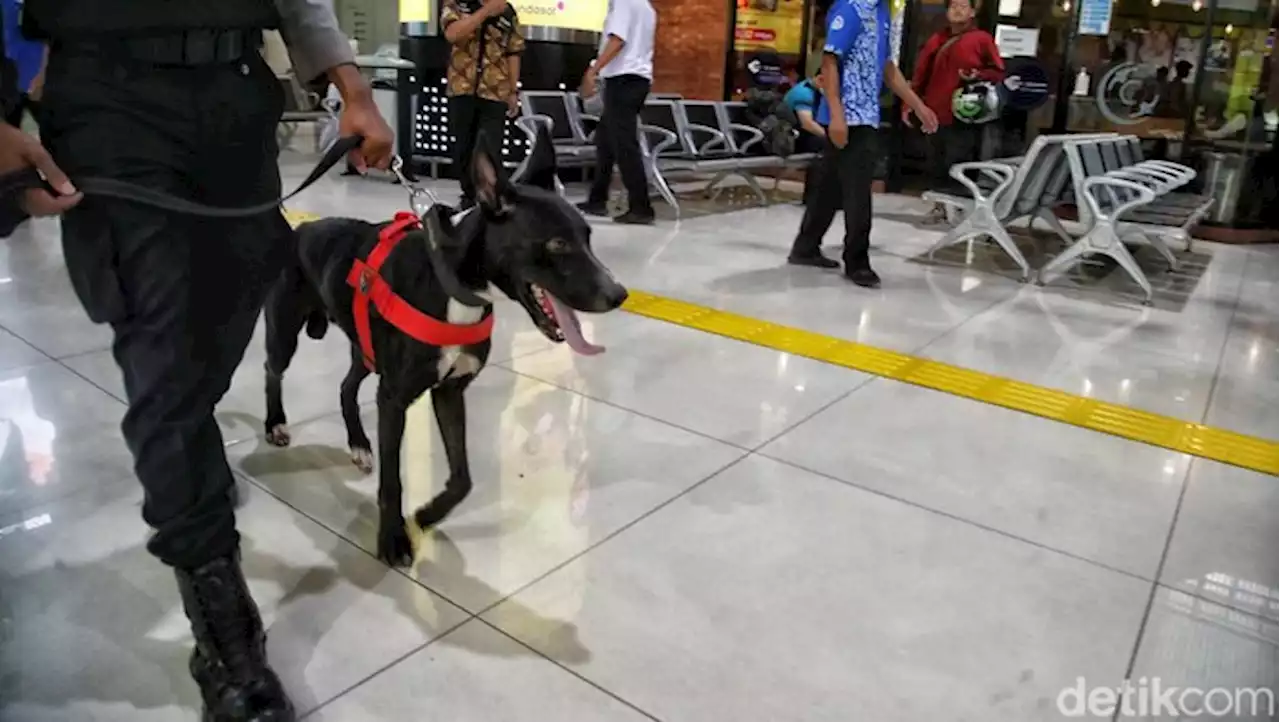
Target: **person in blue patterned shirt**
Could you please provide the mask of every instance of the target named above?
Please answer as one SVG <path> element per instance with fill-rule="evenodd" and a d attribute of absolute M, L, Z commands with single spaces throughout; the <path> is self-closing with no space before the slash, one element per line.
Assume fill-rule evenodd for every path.
<path fill-rule="evenodd" d="M 841 264 L 820 254 L 821 241 L 839 209 L 845 213 L 844 274 L 858 286 L 877 288 L 881 280 L 871 267 L 868 254 L 872 215 L 871 188 L 879 152 L 880 94 L 885 83 L 920 119 L 925 133 L 935 132 L 938 124 L 936 116 L 913 91 L 891 56 L 889 0 L 836 0 L 826 15 L 826 41 L 823 49 L 822 72 L 823 93 L 816 120 L 827 128 L 827 140 L 818 174 L 816 190 L 811 193 L 801 226 L 788 259 L 790 264 L 837 269 Z"/>

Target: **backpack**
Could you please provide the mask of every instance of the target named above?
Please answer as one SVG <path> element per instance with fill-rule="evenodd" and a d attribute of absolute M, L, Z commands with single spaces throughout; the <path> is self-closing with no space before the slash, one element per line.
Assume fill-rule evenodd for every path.
<path fill-rule="evenodd" d="M 770 154 L 785 158 L 794 154 L 799 122 L 794 110 L 783 101 L 781 94 L 773 90 L 754 88 L 747 91 L 745 98 L 745 113 L 750 124 L 762 132 L 764 136 L 762 143 L 766 151 Z"/>

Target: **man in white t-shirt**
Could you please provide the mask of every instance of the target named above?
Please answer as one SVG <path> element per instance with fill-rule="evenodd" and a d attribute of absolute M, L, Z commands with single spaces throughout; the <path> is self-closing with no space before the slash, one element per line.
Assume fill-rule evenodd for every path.
<path fill-rule="evenodd" d="M 595 135 L 597 154 L 597 171 L 587 202 L 579 204 L 580 210 L 589 215 L 607 216 L 608 193 L 615 164 L 619 168 L 629 199 L 629 211 L 613 220 L 620 223 L 648 225 L 654 222 L 654 212 L 649 200 L 648 186 L 638 138 L 638 119 L 651 87 L 653 72 L 653 57 L 656 16 L 649 0 L 610 0 L 603 30 L 603 39 L 597 59 L 584 76 L 581 89 L 585 98 L 596 94 L 598 78 L 604 80 L 604 111 Z"/>

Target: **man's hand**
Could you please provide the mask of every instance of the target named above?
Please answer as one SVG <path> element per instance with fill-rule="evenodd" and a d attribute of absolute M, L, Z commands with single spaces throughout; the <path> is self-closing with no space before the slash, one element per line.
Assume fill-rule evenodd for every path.
<path fill-rule="evenodd" d="M 356 135 L 363 136 L 364 140 L 360 147 L 352 151 L 350 159 L 357 170 L 364 172 L 370 167 L 385 169 L 389 168 L 393 151 L 394 133 L 379 112 L 371 97 L 368 101 L 345 102 L 340 119 L 340 134 L 345 137 Z"/>
<path fill-rule="evenodd" d="M 901 118 L 902 122 L 906 127 L 910 128 L 914 126 L 911 120 L 911 116 L 912 112 L 910 107 L 904 103 L 901 109 Z"/>
<path fill-rule="evenodd" d="M 506 9 L 508 5 L 508 0 L 484 0 L 480 12 L 484 14 L 488 17 L 496 17 L 502 14 Z"/>
<path fill-rule="evenodd" d="M 389 167 L 393 153 L 394 133 L 380 114 L 373 100 L 372 92 L 368 84 L 355 66 L 347 64 L 338 66 L 329 71 L 329 77 L 338 89 L 343 101 L 343 109 L 339 122 L 340 135 L 347 137 L 360 134 L 364 139 L 360 147 L 352 151 L 349 160 L 356 169 L 364 173 L 369 167 L 384 169 Z"/>
<path fill-rule="evenodd" d="M 83 198 L 40 143 L 32 136 L 0 121 L 0 176 L 34 166 L 43 176 L 50 186 L 54 188 L 58 196 L 43 189 L 30 189 L 25 191 L 20 203 L 21 208 L 28 214 L 34 216 L 49 216 L 58 215 L 75 206 Z"/>
<path fill-rule="evenodd" d="M 521 110 L 519 97 L 518 93 L 514 92 L 508 97 L 507 103 L 508 107 L 507 114 L 509 118 L 518 118 L 521 114 Z"/>
<path fill-rule="evenodd" d="M 920 118 L 922 131 L 927 134 L 932 134 L 937 132 L 939 126 L 939 122 L 935 112 L 921 102 L 921 106 L 915 109 L 916 114 Z"/>
<path fill-rule="evenodd" d="M 580 91 L 582 97 L 586 98 L 593 97 L 597 91 L 597 74 L 594 66 L 590 66 L 583 75 Z"/>
<path fill-rule="evenodd" d="M 848 127 L 846 119 L 839 113 L 834 113 L 828 131 L 828 136 L 831 141 L 837 148 L 842 149 L 846 147 L 848 142 Z"/>

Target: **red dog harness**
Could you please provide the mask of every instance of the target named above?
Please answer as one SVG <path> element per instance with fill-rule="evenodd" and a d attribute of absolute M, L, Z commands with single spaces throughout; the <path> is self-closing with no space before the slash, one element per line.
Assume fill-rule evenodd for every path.
<path fill-rule="evenodd" d="M 417 309 L 393 292 L 390 286 L 379 274 L 379 270 L 397 244 L 411 231 L 421 228 L 420 219 L 412 213 L 401 212 L 396 214 L 394 221 L 380 231 L 378 242 L 365 260 L 356 259 L 346 281 L 354 288 L 353 311 L 354 321 L 365 364 L 372 372 L 375 368 L 369 309 L 371 303 L 382 318 L 403 333 L 424 344 L 440 347 L 474 345 L 490 339 L 494 320 L 492 312 L 478 323 L 466 325 L 453 324 L 435 319 Z"/>

